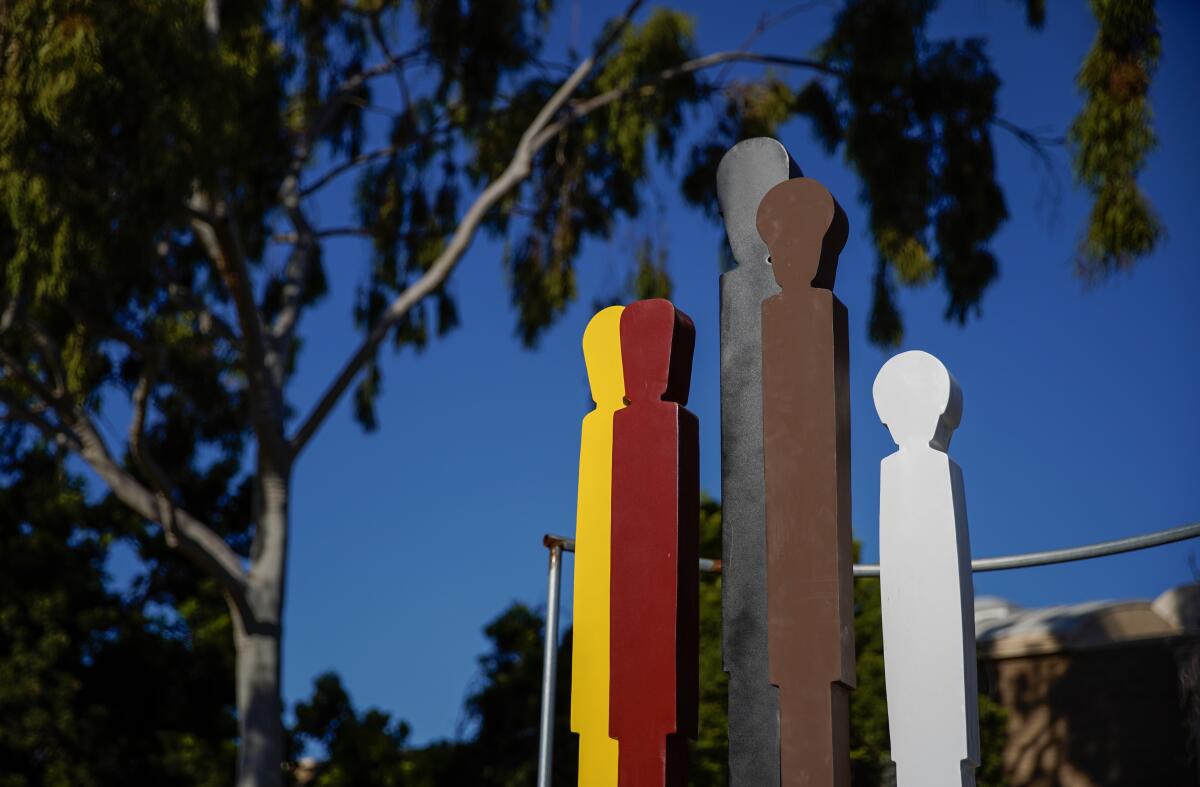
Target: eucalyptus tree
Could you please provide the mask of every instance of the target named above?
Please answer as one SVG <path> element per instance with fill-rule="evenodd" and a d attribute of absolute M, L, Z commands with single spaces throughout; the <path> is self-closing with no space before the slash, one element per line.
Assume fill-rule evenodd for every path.
<path fill-rule="evenodd" d="M 0 471 L 6 482 L 0 490 L 0 758 L 5 786 L 67 785 L 93 787 L 126 783 L 215 787 L 229 783 L 234 761 L 233 663 L 225 605 L 203 576 L 159 546 L 147 544 L 155 563 L 136 583 L 112 585 L 105 566 L 116 537 L 143 538 L 144 525 L 117 501 L 88 502 L 83 485 L 44 446 L 21 440 L 19 430 L 0 424 Z"/>
<path fill-rule="evenodd" d="M 226 598 L 235 645 L 240 785 L 279 785 L 284 752 L 280 692 L 280 649 L 293 467 L 336 405 L 350 395 L 360 422 L 372 427 L 384 344 L 421 346 L 458 320 L 447 281 L 481 231 L 504 236 L 518 335 L 530 345 L 577 296 L 574 263 L 584 238 L 604 238 L 642 206 L 656 157 L 687 160 L 684 197 L 712 213 L 712 169 L 727 145 L 747 134 L 769 134 L 791 117 L 808 117 L 820 144 L 842 153 L 861 178 L 878 262 L 871 334 L 879 342 L 898 341 L 902 324 L 891 297 L 894 287 L 938 280 L 947 292 L 947 317 L 966 320 L 997 271 L 988 243 L 1007 214 L 994 171 L 992 134 L 1011 132 L 1037 148 L 1052 144 L 996 116 L 996 77 L 980 40 L 933 40 L 926 31 L 934 0 L 847 0 L 815 54 L 698 50 L 689 18 L 666 8 L 644 13 L 635 0 L 596 32 L 594 46 L 557 63 L 544 53 L 552 0 L 131 0 L 13 0 L 0 5 L 0 404 L 3 420 L 88 467 L 111 494 L 192 563 Z M 1099 273 L 1126 266 L 1153 247 L 1161 231 L 1135 180 L 1153 140 L 1145 98 L 1160 46 L 1152 0 L 1092 0 L 1100 32 L 1080 75 L 1085 107 L 1071 133 L 1076 170 L 1097 198 L 1080 256 L 1082 270 Z M 346 234 L 366 238 L 365 281 L 353 314 L 363 332 L 310 410 L 297 412 L 287 388 L 300 357 L 302 316 L 327 290 L 323 251 L 329 238 Z M 356 177 L 353 225 L 320 226 L 314 206 L 329 183 Z M 646 254 L 638 280 L 660 289 L 666 281 L 658 256 Z M 121 413 L 129 415 L 123 437 L 101 426 Z M 804 4 L 763 24 L 794 24 Z M 1030 22 L 1041 25 L 1042 0 L 1027 0 Z M 699 106 L 715 107 L 716 124 L 706 128 Z"/>

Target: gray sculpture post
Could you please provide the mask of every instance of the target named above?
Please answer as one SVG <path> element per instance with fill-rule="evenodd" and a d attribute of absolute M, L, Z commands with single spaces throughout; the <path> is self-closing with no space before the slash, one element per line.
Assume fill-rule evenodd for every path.
<path fill-rule="evenodd" d="M 772 138 L 751 138 L 738 143 L 725 154 L 717 170 L 717 189 L 720 208 L 737 267 L 720 278 L 721 428 L 723 528 L 723 661 L 729 680 L 728 716 L 730 784 L 734 787 L 775 787 L 780 784 L 778 690 L 769 680 L 768 661 L 765 490 L 763 456 L 761 302 L 780 291 L 768 260 L 769 252 L 755 225 L 760 200 L 775 184 L 802 175 L 782 145 Z"/>

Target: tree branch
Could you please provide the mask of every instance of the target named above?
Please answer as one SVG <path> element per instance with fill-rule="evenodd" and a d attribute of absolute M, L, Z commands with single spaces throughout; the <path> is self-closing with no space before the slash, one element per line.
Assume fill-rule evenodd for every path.
<path fill-rule="evenodd" d="M 36 428 L 50 441 L 58 446 L 77 451 L 81 445 L 78 436 L 62 425 L 54 423 L 45 417 L 45 408 L 34 409 L 29 407 L 10 391 L 0 388 L 0 401 L 6 406 L 9 419 L 20 421 Z"/>
<path fill-rule="evenodd" d="M 28 407 L 11 392 L 0 389 L 0 399 L 6 406 L 10 415 L 38 429 L 55 443 L 71 448 L 99 475 L 115 496 L 141 517 L 167 527 L 161 504 L 151 492 L 116 462 L 91 418 L 74 406 L 65 395 L 57 396 L 6 352 L 0 351 L 0 362 L 8 377 L 31 389 L 40 400 L 42 411 L 53 412 L 59 423 L 53 423 L 40 412 Z M 185 510 L 173 507 L 173 530 L 179 548 L 220 583 L 235 603 L 241 606 L 245 604 L 245 573 L 240 558 L 226 542 L 210 528 Z M 134 418 L 139 444 L 145 417 L 146 402 L 152 384 L 145 371 L 134 398 Z M 135 428 L 131 426 L 131 446 Z"/>
<path fill-rule="evenodd" d="M 270 342 L 267 361 L 277 391 L 282 392 L 285 382 L 287 356 L 292 336 L 299 321 L 304 299 L 304 291 L 318 247 L 318 236 L 301 205 L 304 194 L 300 188 L 301 160 L 294 159 L 289 173 L 280 186 L 280 200 L 294 228 L 293 239 L 294 248 L 290 252 L 284 271 L 280 307 L 270 328 Z M 286 454 L 286 446 L 280 446 Z"/>
<path fill-rule="evenodd" d="M 60 424 L 55 424 L 45 417 L 48 403 L 59 401 L 64 397 L 62 368 L 59 356 L 54 351 L 54 344 L 39 326 L 23 314 L 19 297 L 15 297 L 6 305 L 0 327 L 5 332 L 18 322 L 34 336 L 40 352 L 43 366 L 57 381 L 50 386 L 36 373 L 6 350 L 0 347 L 0 366 L 4 369 L 5 377 L 1 379 L 15 382 L 27 389 L 36 403 L 34 407 L 30 408 L 16 391 L 6 391 L 0 388 L 0 398 L 20 420 L 38 428 L 51 440 L 60 444 L 66 438 L 78 444 L 78 439 Z"/>
<path fill-rule="evenodd" d="M 215 266 L 232 298 L 242 338 L 242 361 L 245 368 L 250 396 L 252 422 L 260 445 L 280 460 L 286 460 L 286 452 L 281 441 L 282 407 L 280 389 L 274 384 L 267 365 L 268 348 L 260 314 L 251 289 L 249 272 L 232 224 L 235 220 L 221 204 L 212 209 L 206 196 L 197 195 L 192 199 L 201 216 L 210 215 L 215 221 L 194 217 L 192 221 L 193 228 Z"/>
<path fill-rule="evenodd" d="M 175 548 L 179 546 L 176 522 L 176 514 L 170 491 L 170 486 L 165 474 L 150 455 L 145 443 L 145 425 L 150 396 L 155 386 L 160 358 L 157 352 L 145 359 L 143 368 L 132 396 L 133 410 L 129 428 L 129 442 L 130 452 L 143 474 L 155 489 L 156 505 L 158 512 L 157 519 L 163 526 L 168 546 Z"/>
<path fill-rule="evenodd" d="M 79 438 L 78 453 L 106 484 L 116 497 L 145 519 L 156 522 L 167 528 L 160 502 L 155 495 L 113 460 L 111 453 L 92 421 L 84 413 L 76 412 L 69 414 L 58 413 Z M 233 601 L 241 607 L 245 605 L 245 572 L 241 559 L 217 533 L 185 510 L 171 505 L 175 543 L 179 549 L 221 584 Z"/>
<path fill-rule="evenodd" d="M 220 32 L 220 4 L 219 0 L 205 0 L 204 7 L 204 21 L 206 30 L 210 37 L 211 41 L 215 44 Z"/>
<path fill-rule="evenodd" d="M 77 412 L 63 412 L 72 405 L 64 401 L 52 402 L 52 409 L 61 421 L 57 425 L 30 409 L 9 392 L 0 390 L 0 399 L 8 409 L 9 415 L 40 430 L 46 437 L 59 445 L 71 448 L 99 475 L 116 497 L 145 519 L 156 522 L 168 527 L 161 502 L 132 476 L 116 463 L 95 426 L 87 416 Z M 176 545 L 218 581 L 238 605 L 244 604 L 244 573 L 239 556 L 217 534 L 189 513 L 172 507 L 171 521 Z M 14 368 L 6 356 L 4 362 L 7 372 L 28 384 L 28 373 Z M 144 402 L 142 415 L 138 416 L 139 426 L 144 415 Z"/>
<path fill-rule="evenodd" d="M 337 177 L 352 169 L 375 160 L 390 156 L 400 150 L 398 145 L 391 145 L 355 156 L 330 169 L 300 191 L 300 197 L 306 197 L 311 196 Z"/>
<path fill-rule="evenodd" d="M 5 369 L 10 379 L 15 379 L 31 391 L 33 396 L 47 403 L 56 402 L 63 393 L 50 387 L 35 374 L 29 370 L 7 351 L 0 349 L 0 363 Z"/>
<path fill-rule="evenodd" d="M 345 363 L 290 441 L 292 459 L 300 453 L 395 324 L 425 297 L 441 286 L 467 250 L 488 211 L 515 187 L 527 178 L 531 170 L 533 156 L 543 143 L 544 131 L 552 118 L 564 105 L 619 36 L 644 0 L 633 0 L 590 57 L 581 62 L 541 109 L 522 135 L 507 168 L 478 195 L 463 217 L 446 247 L 426 273 L 393 300 L 364 340 Z"/>
<path fill-rule="evenodd" d="M 194 313 L 198 329 L 204 334 L 211 335 L 223 339 L 231 344 L 240 344 L 241 339 L 233 329 L 225 320 L 205 306 L 189 289 L 181 285 L 172 283 L 167 286 L 168 296 L 182 308 Z"/>
<path fill-rule="evenodd" d="M 280 199 L 295 229 L 293 250 L 285 267 L 282 305 L 269 331 L 270 344 L 262 343 L 264 370 L 271 375 L 274 385 L 273 407 L 276 413 L 282 413 L 283 361 L 302 308 L 304 283 L 307 279 L 316 243 L 316 237 L 300 203 L 305 198 L 343 172 L 370 159 L 359 156 L 350 164 L 340 166 L 318 179 L 317 183 L 304 190 L 300 187 L 300 174 L 311 155 L 315 144 L 343 104 L 368 80 L 403 66 L 408 61 L 422 53 L 421 47 L 395 56 L 386 46 L 380 45 L 386 57 L 381 63 L 362 69 L 347 77 L 331 93 L 325 105 L 308 128 L 301 134 L 292 155 L 288 173 L 280 187 Z M 282 439 L 281 434 L 270 438 L 272 446 Z M 283 444 L 279 442 L 280 453 L 285 453 Z"/>
<path fill-rule="evenodd" d="M 61 361 L 61 354 L 55 344 L 40 326 L 30 319 L 26 319 L 22 322 L 33 338 L 45 365 L 53 381 L 53 386 L 46 395 L 56 398 L 64 396 L 66 392 L 66 373 Z"/>
<path fill-rule="evenodd" d="M 810 0 L 806 2 L 796 3 L 773 14 L 767 11 L 763 12 L 754 28 L 738 46 L 739 51 L 747 50 L 764 34 L 769 30 L 802 12 L 811 10 L 818 5 L 834 5 L 828 0 Z M 727 64 L 717 75 L 716 80 L 718 84 L 723 82 L 731 64 Z"/>
<path fill-rule="evenodd" d="M 663 70 L 645 81 L 601 93 L 582 101 L 571 104 L 567 109 L 564 118 L 546 127 L 540 134 L 535 145 L 540 147 L 571 124 L 599 109 L 631 95 L 648 96 L 654 94 L 662 83 L 715 66 L 737 62 L 779 65 L 813 70 L 832 76 L 843 76 L 840 70 L 815 60 L 778 55 L 761 54 L 735 50 L 714 53 L 690 60 Z"/>
<path fill-rule="evenodd" d="M 1058 147 L 1065 146 L 1067 141 L 1065 136 L 1047 136 L 1025 128 L 1003 118 L 996 117 L 990 122 L 995 126 L 1012 134 L 1024 145 L 1039 156 L 1044 157 L 1048 155 L 1045 149 L 1049 147 Z"/>
<path fill-rule="evenodd" d="M 343 236 L 369 237 L 373 234 L 369 228 L 358 226 L 341 226 L 311 230 L 311 238 L 325 238 Z M 285 244 L 301 244 L 304 238 L 304 234 L 295 232 L 271 235 L 271 242 Z"/>
<path fill-rule="evenodd" d="M 15 321 L 20 310 L 21 302 L 21 297 L 12 297 L 6 303 L 3 310 L 0 314 L 0 336 L 8 331 Z"/>
<path fill-rule="evenodd" d="M 369 26 L 372 36 L 388 61 L 394 62 L 398 61 L 387 42 L 381 23 L 382 8 L 375 11 L 369 15 Z M 394 69 L 398 88 L 406 111 L 411 106 L 411 97 L 404 72 L 403 61 Z"/>
<path fill-rule="evenodd" d="M 351 98 L 356 91 L 372 78 L 385 74 L 425 52 L 422 48 L 418 47 L 397 55 L 386 55 L 384 60 L 374 65 L 361 69 L 346 77 L 330 94 L 324 107 L 313 122 L 302 134 L 294 158 L 302 163 L 308 160 L 314 145 L 334 118 L 344 102 Z"/>
<path fill-rule="evenodd" d="M 284 268 L 281 303 L 270 330 L 272 345 L 270 364 L 272 373 L 276 376 L 275 385 L 281 388 L 284 383 L 280 358 L 286 351 L 286 345 L 292 334 L 298 321 L 302 305 L 304 286 L 312 260 L 312 253 L 315 248 L 314 234 L 310 230 L 292 234 L 289 241 L 295 245 Z"/>
<path fill-rule="evenodd" d="M 419 135 L 406 140 L 403 145 L 397 144 L 389 145 L 357 155 L 331 168 L 319 176 L 311 183 L 300 190 L 299 195 L 302 198 L 310 197 L 330 182 L 348 171 L 373 161 L 393 155 L 408 146 L 433 141 L 438 134 L 443 134 L 449 129 L 444 125 L 435 125 Z"/>

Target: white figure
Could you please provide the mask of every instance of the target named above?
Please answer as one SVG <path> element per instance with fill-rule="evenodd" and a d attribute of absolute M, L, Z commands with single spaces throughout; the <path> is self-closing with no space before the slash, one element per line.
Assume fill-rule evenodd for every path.
<path fill-rule="evenodd" d="M 963 787 L 975 785 L 974 769 L 979 765 L 978 700 L 970 552 L 961 469 L 945 452 L 962 413 L 962 395 L 957 383 L 938 359 L 924 352 L 910 350 L 885 362 L 874 383 L 873 396 L 877 411 L 900 449 L 881 462 L 880 507 L 880 554 L 885 673 L 892 755 L 898 787 Z"/>

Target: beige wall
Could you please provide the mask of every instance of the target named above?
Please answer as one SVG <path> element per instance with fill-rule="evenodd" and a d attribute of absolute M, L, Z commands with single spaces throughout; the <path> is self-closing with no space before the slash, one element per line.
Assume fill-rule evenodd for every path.
<path fill-rule="evenodd" d="M 1182 787 L 1200 784 L 1194 759 L 1189 754 L 1190 713 L 1194 713 L 1195 677 L 1200 660 L 1200 650 L 1194 637 L 1178 636 L 1112 644 L 1101 648 L 986 659 L 981 662 L 981 685 L 1008 710 L 1008 741 L 1003 757 L 1011 787 L 1092 787 L 1120 785 L 1143 787 Z"/>

